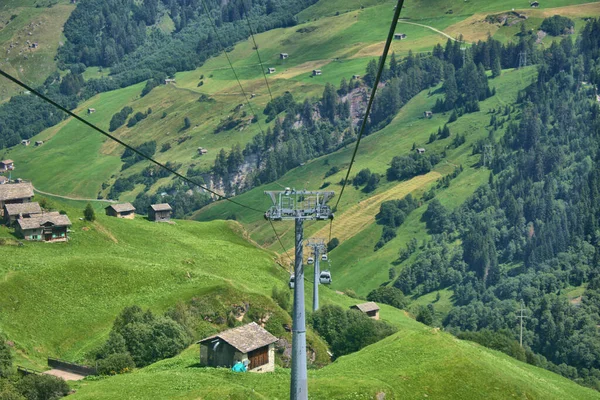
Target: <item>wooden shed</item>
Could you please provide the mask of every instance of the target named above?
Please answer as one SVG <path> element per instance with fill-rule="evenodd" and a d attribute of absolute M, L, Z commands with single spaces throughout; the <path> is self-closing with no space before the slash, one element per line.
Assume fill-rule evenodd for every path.
<path fill-rule="evenodd" d="M 424 154 L 426 151 L 426 149 L 424 148 L 417 148 L 416 151 L 418 154 Z"/>
<path fill-rule="evenodd" d="M 42 141 L 36 141 L 35 144 L 36 147 L 40 147 L 39 146 L 43 145 L 44 142 Z"/>
<path fill-rule="evenodd" d="M 401 40 L 402 40 L 406 39 L 407 35 L 404 33 L 395 33 L 394 35 L 394 39 Z"/>
<path fill-rule="evenodd" d="M 5 184 L 0 187 L 0 216 L 4 216 L 4 206 L 7 204 L 14 204 L 29 203 L 34 196 L 32 184 L 28 183 L 18 183 L 16 184 Z"/>
<path fill-rule="evenodd" d="M 272 74 L 276 72 L 276 69 L 272 67 L 270 67 L 267 72 L 270 74 Z"/>
<path fill-rule="evenodd" d="M 63 242 L 68 240 L 67 231 L 72 224 L 68 217 L 57 212 L 50 212 L 37 215 L 27 218 L 18 219 L 15 226 L 16 232 L 19 236 L 26 240 L 52 242 Z"/>
<path fill-rule="evenodd" d="M 539 3 L 538 1 L 534 1 L 530 3 L 530 6 L 533 8 L 537 8 L 539 7 Z"/>
<path fill-rule="evenodd" d="M 426 118 L 432 118 L 433 114 L 433 112 L 431 111 L 424 111 L 423 115 L 425 119 Z"/>
<path fill-rule="evenodd" d="M 0 162 L 0 171 L 3 171 L 14 170 L 14 161 L 9 159 L 1 161 Z"/>
<path fill-rule="evenodd" d="M 274 371 L 275 363 L 275 357 L 274 344 L 278 339 L 256 323 L 252 323 L 239 327 L 227 330 L 216 335 L 211 336 L 197 342 L 200 346 L 200 361 L 202 366 L 217 367 L 232 367 L 236 362 L 240 361 L 247 365 L 248 370 L 252 372 L 270 372 Z"/>
<path fill-rule="evenodd" d="M 30 140 L 26 139 L 25 139 L 21 141 L 21 144 L 25 146 L 29 146 L 30 144 Z"/>
<path fill-rule="evenodd" d="M 170 220 L 172 212 L 171 206 L 167 203 L 160 204 L 155 204 L 150 206 L 148 210 L 148 216 L 149 220 L 156 222 L 166 222 Z"/>
<path fill-rule="evenodd" d="M 284 60 L 288 58 L 289 57 L 288 53 L 280 53 L 280 59 Z"/>
<path fill-rule="evenodd" d="M 134 219 L 135 217 L 135 207 L 130 203 L 124 203 L 120 204 L 116 204 L 110 205 L 105 208 L 105 212 L 107 216 L 115 217 L 119 218 Z"/>
<path fill-rule="evenodd" d="M 322 75 L 322 71 L 320 69 L 316 69 L 312 71 L 312 75 L 314 76 L 318 76 Z"/>
<path fill-rule="evenodd" d="M 375 302 L 367 302 L 365 303 L 358 304 L 350 307 L 352 309 L 356 309 L 366 314 L 371 318 L 377 320 L 379 320 L 379 312 L 380 308 L 378 306 Z"/>
<path fill-rule="evenodd" d="M 28 202 L 30 203 L 10 204 L 4 204 L 4 218 L 5 222 L 8 226 L 12 226 L 15 221 L 22 218 L 30 218 L 38 214 L 42 214 L 42 210 L 38 202 Z"/>
<path fill-rule="evenodd" d="M 96 112 L 96 109 L 94 108 L 88 108 L 87 112 L 89 113 L 87 114 L 91 114 Z"/>

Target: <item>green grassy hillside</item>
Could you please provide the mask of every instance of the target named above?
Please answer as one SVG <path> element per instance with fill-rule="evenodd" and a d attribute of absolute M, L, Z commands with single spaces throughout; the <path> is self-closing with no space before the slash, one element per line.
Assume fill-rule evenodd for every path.
<path fill-rule="evenodd" d="M 56 70 L 57 66 L 54 58 L 58 48 L 64 41 L 62 27 L 75 7 L 69 0 L 55 0 L 41 1 L 25 0 L 21 1 L 5 0 L 0 3 L 0 51 L 2 55 L 0 62 L 0 68 L 12 74 L 30 85 L 35 86 L 42 84 L 49 75 Z M 3 82 L 0 86 L 0 102 L 6 101 L 13 95 L 23 91 L 18 86 L 8 82 Z M 32 43 L 39 43 L 37 48 L 32 47 Z"/>
<path fill-rule="evenodd" d="M 288 275 L 274 264 L 272 255 L 243 240 L 241 229 L 236 223 L 223 221 L 201 224 L 188 221 L 177 221 L 173 224 L 155 224 L 141 218 L 131 221 L 127 221 L 101 216 L 93 223 L 79 221 L 83 207 L 76 209 L 62 203 L 55 203 L 56 209 L 65 209 L 73 222 L 70 242 L 65 244 L 27 243 L 23 246 L 11 245 L 11 232 L 5 227 L 0 227 L 0 237 L 9 238 L 9 243 L 0 246 L 3 261 L 0 267 L 0 330 L 14 341 L 19 355 L 19 361 L 40 368 L 45 356 L 55 356 L 73 360 L 82 359 L 84 355 L 105 340 L 115 317 L 125 306 L 136 304 L 160 312 L 180 301 L 184 301 L 219 287 L 230 287 L 239 293 L 256 293 L 269 295 L 273 285 L 284 285 Z"/>
<path fill-rule="evenodd" d="M 386 399 L 420 399 L 429 397 L 439 399 L 509 399 L 593 399 L 600 398 L 598 393 L 549 372 L 517 361 L 499 352 L 491 351 L 473 343 L 459 340 L 448 334 L 419 324 L 400 314 L 390 316 L 391 309 L 383 308 L 382 314 L 400 327 L 400 332 L 353 354 L 342 357 L 332 364 L 322 369 L 309 371 L 309 398 L 320 399 L 372 399 L 384 393 Z M 137 399 L 166 398 L 189 399 L 220 399 L 224 398 L 255 399 L 289 399 L 289 370 L 277 369 L 275 373 L 259 374 L 236 374 L 224 369 L 203 368 L 198 366 L 198 347 L 193 346 L 175 359 L 166 360 L 132 373 L 91 382 L 84 381 L 78 384 L 74 399 L 112 399 L 118 397 Z"/>

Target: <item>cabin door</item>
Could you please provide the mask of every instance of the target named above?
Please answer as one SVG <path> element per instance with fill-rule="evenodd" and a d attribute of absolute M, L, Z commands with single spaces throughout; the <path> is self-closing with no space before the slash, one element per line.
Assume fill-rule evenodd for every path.
<path fill-rule="evenodd" d="M 248 357 L 250 362 L 249 367 L 250 370 L 269 363 L 268 356 L 268 351 L 269 347 L 266 346 L 253 351 L 248 353 Z"/>

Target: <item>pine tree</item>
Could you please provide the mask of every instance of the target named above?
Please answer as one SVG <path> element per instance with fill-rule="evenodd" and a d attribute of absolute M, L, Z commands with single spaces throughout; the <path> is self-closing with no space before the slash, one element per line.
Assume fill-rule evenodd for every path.
<path fill-rule="evenodd" d="M 84 216 L 85 220 L 92 222 L 96 219 L 94 210 L 91 204 L 92 203 L 88 203 L 85 208 L 84 211 Z"/>
<path fill-rule="evenodd" d="M 492 62 L 492 77 L 495 78 L 501 75 L 501 65 L 500 60 L 497 56 Z"/>
<path fill-rule="evenodd" d="M 391 77 L 396 77 L 398 76 L 400 71 L 398 62 L 396 58 L 395 52 L 393 52 L 390 59 L 390 64 L 389 68 Z"/>

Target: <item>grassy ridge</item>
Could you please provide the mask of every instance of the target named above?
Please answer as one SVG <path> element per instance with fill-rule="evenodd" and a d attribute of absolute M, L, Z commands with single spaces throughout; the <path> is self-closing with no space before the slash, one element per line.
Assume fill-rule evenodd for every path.
<path fill-rule="evenodd" d="M 549 372 L 517 361 L 499 352 L 491 351 L 473 343 L 461 341 L 448 334 L 420 325 L 404 316 L 391 317 L 400 327 L 400 332 L 351 355 L 345 356 L 323 369 L 309 372 L 309 394 L 313 399 L 371 399 L 384 392 L 387 399 L 421 399 L 427 397 L 439 399 L 477 399 L 481 398 L 500 399 L 514 398 L 527 399 L 593 399 L 600 398 L 598 393 Z M 188 399 L 217 399 L 228 398 L 261 399 L 289 399 L 289 370 L 278 369 L 274 374 L 234 374 L 225 369 L 198 368 L 198 348 L 193 346 L 175 359 L 166 360 L 130 374 L 113 377 L 96 382 L 80 382 L 74 399 L 109 399 L 120 397 L 135 399 L 167 398 Z M 391 312 L 389 308 L 383 307 L 382 315 Z"/>

